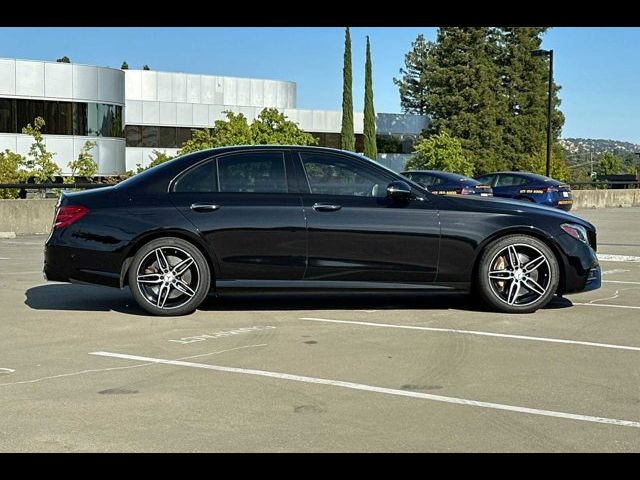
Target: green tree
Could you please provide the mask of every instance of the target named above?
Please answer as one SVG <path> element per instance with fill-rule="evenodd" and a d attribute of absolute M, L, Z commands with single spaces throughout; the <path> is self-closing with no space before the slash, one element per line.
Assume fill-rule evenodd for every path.
<path fill-rule="evenodd" d="M 57 59 L 56 62 L 61 63 L 71 63 L 71 62 L 68 56 L 64 56 L 62 57 Z"/>
<path fill-rule="evenodd" d="M 451 137 L 447 132 L 420 139 L 414 146 L 414 152 L 405 165 L 405 170 L 428 169 L 441 170 L 456 173 L 467 176 L 473 175 L 474 171 L 474 164 L 465 157 L 461 141 L 458 138 Z"/>
<path fill-rule="evenodd" d="M 86 141 L 80 151 L 77 159 L 68 163 L 68 166 L 71 171 L 71 176 L 64 179 L 70 183 L 77 177 L 92 178 L 98 173 L 98 165 L 93 161 L 93 157 L 91 150 L 98 144 L 94 141 Z"/>
<path fill-rule="evenodd" d="M 550 167 L 550 177 L 562 181 L 568 181 L 570 178 L 570 172 L 566 163 L 566 153 L 559 144 L 552 145 L 552 151 Z M 535 173 L 542 175 L 546 175 L 546 149 L 522 157 L 519 166 L 517 170 Z"/>
<path fill-rule="evenodd" d="M 610 175 L 618 175 L 623 173 L 623 165 L 622 160 L 611 152 L 605 152 L 599 159 L 595 170 L 599 176 Z"/>
<path fill-rule="evenodd" d="M 346 27 L 345 32 L 344 62 L 343 65 L 343 84 L 342 107 L 341 144 L 341 149 L 349 151 L 355 151 L 355 141 L 353 111 L 352 84 L 352 71 L 351 48 L 351 41 L 349 27 Z"/>
<path fill-rule="evenodd" d="M 55 154 L 47 150 L 43 137 L 42 130 L 45 126 L 45 120 L 41 117 L 36 117 L 34 121 L 34 125 L 29 124 L 21 130 L 23 134 L 31 135 L 34 141 L 30 148 L 29 152 L 23 163 L 29 177 L 33 177 L 36 183 L 53 181 L 55 176 L 61 173 L 60 169 L 53 159 Z"/>
<path fill-rule="evenodd" d="M 394 78 L 393 81 L 399 88 L 402 112 L 410 114 L 427 115 L 427 84 L 426 79 L 429 74 L 427 60 L 433 47 L 433 42 L 426 41 L 424 35 L 419 34 L 415 41 L 411 45 L 411 49 L 405 56 L 404 68 L 400 69 L 401 78 Z"/>
<path fill-rule="evenodd" d="M 21 172 L 20 169 L 24 161 L 22 156 L 7 149 L 3 152 L 0 152 L 0 183 L 22 183 L 25 179 L 24 172 Z M 0 199 L 11 199 L 18 198 L 19 190 L 17 189 L 0 189 Z"/>
<path fill-rule="evenodd" d="M 496 52 L 496 59 L 499 69 L 501 81 L 500 88 L 506 100 L 506 109 L 503 121 L 503 157 L 510 163 L 510 168 L 523 168 L 527 163 L 530 156 L 546 151 L 547 105 L 549 61 L 547 57 L 533 57 L 530 52 L 541 48 L 542 36 L 548 29 L 544 27 L 503 27 L 495 30 L 500 47 Z M 552 141 L 555 143 L 559 137 L 564 123 L 564 116 L 559 109 L 560 101 L 558 97 L 559 86 L 554 84 L 552 102 Z"/>
<path fill-rule="evenodd" d="M 147 71 L 151 70 L 149 66 L 146 63 L 143 67 L 143 70 Z"/>
<path fill-rule="evenodd" d="M 376 127 L 376 119 L 373 98 L 372 75 L 372 67 L 370 45 L 369 37 L 367 35 L 366 42 L 365 79 L 364 114 L 364 155 L 373 160 L 377 160 Z"/>
<path fill-rule="evenodd" d="M 211 129 L 205 128 L 192 131 L 192 138 L 184 143 L 178 153 L 179 155 L 210 148 L 238 145 L 276 144 L 281 145 L 312 145 L 317 144 L 317 140 L 310 134 L 300 130 L 296 123 L 287 120 L 286 116 L 274 108 L 265 108 L 250 125 L 242 113 L 236 114 L 229 111 L 225 112 L 227 120 L 217 120 Z"/>
<path fill-rule="evenodd" d="M 294 122 L 288 121 L 286 116 L 275 108 L 264 108 L 250 126 L 251 140 L 252 144 L 304 145 L 314 145 L 318 142 L 312 135 L 301 130 Z"/>
<path fill-rule="evenodd" d="M 491 29 L 486 27 L 444 27 L 439 29 L 436 43 L 428 56 L 427 65 L 429 73 L 425 79 L 427 90 L 426 100 L 428 113 L 432 121 L 428 131 L 432 134 L 446 132 L 460 140 L 465 156 L 474 162 L 479 172 L 508 167 L 505 161 L 500 155 L 502 140 L 502 117 L 504 113 L 503 96 L 497 87 L 499 72 L 493 57 L 495 47 Z"/>
<path fill-rule="evenodd" d="M 125 61 L 123 61 L 121 67 L 122 70 L 128 70 L 129 68 L 128 63 Z"/>

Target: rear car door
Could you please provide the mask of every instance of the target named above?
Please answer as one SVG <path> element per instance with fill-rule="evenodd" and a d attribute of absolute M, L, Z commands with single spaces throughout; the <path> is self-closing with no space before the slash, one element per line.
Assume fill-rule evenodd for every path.
<path fill-rule="evenodd" d="M 427 199 L 414 199 L 400 206 L 385 196 L 389 182 L 401 179 L 366 160 L 338 153 L 300 150 L 296 160 L 304 209 L 308 227 L 308 264 L 304 279 L 326 282 L 353 282 L 352 286 L 359 282 L 377 282 L 377 286 L 384 288 L 401 283 L 423 283 L 433 281 L 437 271 L 440 228 L 437 208 Z"/>
<path fill-rule="evenodd" d="M 263 149 L 252 149 L 222 155 L 202 162 L 183 173 L 174 181 L 170 197 L 175 206 L 193 223 L 208 244 L 218 263 L 216 270 L 217 280 L 299 280 L 303 276 L 306 260 L 306 226 L 300 196 L 289 188 L 291 165 L 288 154 L 283 150 Z"/>

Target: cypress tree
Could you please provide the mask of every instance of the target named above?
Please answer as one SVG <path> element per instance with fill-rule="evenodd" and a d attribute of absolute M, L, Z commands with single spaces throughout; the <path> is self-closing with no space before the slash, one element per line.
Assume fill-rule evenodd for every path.
<path fill-rule="evenodd" d="M 377 159 L 376 130 L 376 119 L 373 101 L 372 76 L 372 68 L 370 46 L 369 38 L 367 35 L 366 48 L 365 73 L 365 86 L 364 109 L 364 155 L 369 158 L 375 160 Z"/>
<path fill-rule="evenodd" d="M 355 140 L 353 114 L 352 81 L 351 41 L 349 27 L 346 27 L 345 34 L 344 62 L 343 69 L 343 90 L 342 113 L 341 140 L 341 149 L 355 152 Z"/>

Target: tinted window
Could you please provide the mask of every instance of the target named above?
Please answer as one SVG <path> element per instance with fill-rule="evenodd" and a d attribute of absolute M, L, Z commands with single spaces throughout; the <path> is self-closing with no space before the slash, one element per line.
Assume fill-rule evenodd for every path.
<path fill-rule="evenodd" d="M 512 175 L 500 175 L 496 184 L 496 187 L 505 187 L 522 185 L 523 183 L 527 183 L 525 179 L 521 177 Z"/>
<path fill-rule="evenodd" d="M 220 191 L 232 193 L 287 193 L 287 187 L 284 160 L 283 154 L 278 152 L 248 152 L 239 154 L 220 157 L 218 161 L 218 175 Z"/>
<path fill-rule="evenodd" d="M 479 182 L 483 184 L 491 185 L 493 182 L 495 178 L 495 176 L 489 175 L 481 177 L 475 179 Z"/>
<path fill-rule="evenodd" d="M 376 170 L 367 167 L 363 164 L 341 157 L 328 154 L 314 153 L 300 153 L 301 157 L 312 194 L 341 195 L 371 197 L 386 197 L 386 188 L 391 179 Z"/>
<path fill-rule="evenodd" d="M 443 183 L 443 180 L 437 177 L 424 173 L 412 173 L 408 174 L 410 179 L 424 186 L 428 187 L 436 184 Z"/>
<path fill-rule="evenodd" d="M 210 160 L 203 164 L 190 170 L 178 180 L 174 188 L 174 192 L 179 193 L 209 193 L 217 191 L 216 171 L 215 166 L 216 165 L 214 160 Z"/>

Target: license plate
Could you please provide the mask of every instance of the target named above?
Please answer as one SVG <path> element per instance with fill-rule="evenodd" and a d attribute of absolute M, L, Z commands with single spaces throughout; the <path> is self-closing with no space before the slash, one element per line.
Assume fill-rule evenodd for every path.
<path fill-rule="evenodd" d="M 481 193 L 480 195 L 486 197 L 490 195 L 487 193 Z"/>
<path fill-rule="evenodd" d="M 563 196 L 563 197 L 567 198 L 569 197 L 569 193 L 565 191 L 566 192 L 562 192 Z"/>

